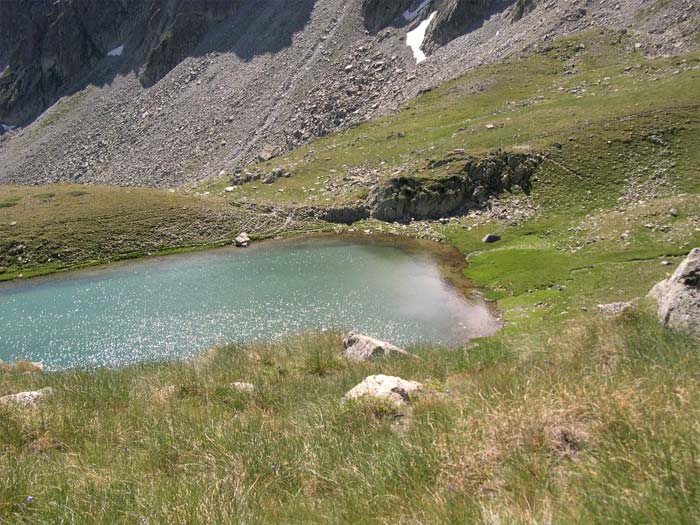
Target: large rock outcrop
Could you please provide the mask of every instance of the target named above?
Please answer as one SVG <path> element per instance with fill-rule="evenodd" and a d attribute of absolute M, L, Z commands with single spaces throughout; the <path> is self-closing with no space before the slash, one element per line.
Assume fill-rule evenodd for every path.
<path fill-rule="evenodd" d="M 516 186 L 525 191 L 529 190 L 531 176 L 537 165 L 537 159 L 523 154 L 503 154 L 484 159 L 469 159 L 464 165 L 459 174 L 447 177 L 429 178 L 397 177 L 373 189 L 368 198 L 367 205 L 373 218 L 385 221 L 407 221 L 411 219 L 436 219 L 452 215 L 483 206 L 490 197 L 512 189 Z"/>
<path fill-rule="evenodd" d="M 401 22 L 400 16 L 410 8 L 412 4 L 417 3 L 413 0 L 363 0 L 361 8 L 362 15 L 365 26 L 370 33 L 375 33 L 388 26 L 393 22 L 397 20 Z"/>
<path fill-rule="evenodd" d="M 508 2 L 496 0 L 443 0 L 437 3 L 437 14 L 431 24 L 423 47 L 428 51 L 432 51 L 438 47 L 442 46 L 484 22 L 484 18 L 499 5 L 505 6 Z"/>
<path fill-rule="evenodd" d="M 96 66 L 112 53 L 111 60 L 125 60 L 126 65 L 140 70 L 140 78 L 144 86 L 152 85 L 179 63 L 200 41 L 212 25 L 235 11 L 239 0 L 33 0 L 0 2 L 0 122 L 16 125 L 28 122 L 61 97 L 82 88 L 89 74 L 92 80 L 109 81 L 95 74 Z"/>
<path fill-rule="evenodd" d="M 700 248 L 695 248 L 679 266 L 671 277 L 656 284 L 649 295 L 658 301 L 658 315 L 662 324 L 674 328 L 687 329 L 700 334 Z"/>

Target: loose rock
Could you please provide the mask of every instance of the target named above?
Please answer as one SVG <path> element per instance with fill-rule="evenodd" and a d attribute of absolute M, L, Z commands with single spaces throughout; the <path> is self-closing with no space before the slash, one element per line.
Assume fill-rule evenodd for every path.
<path fill-rule="evenodd" d="M 616 303 L 604 304 L 597 305 L 598 311 L 601 315 L 610 316 L 616 316 L 629 311 L 636 309 L 636 305 L 630 302 L 614 302 Z"/>
<path fill-rule="evenodd" d="M 251 240 L 247 233 L 243 232 L 237 236 L 234 241 L 236 246 L 239 247 L 246 247 L 250 244 Z"/>
<path fill-rule="evenodd" d="M 501 237 L 497 235 L 493 234 L 488 234 L 481 240 L 485 243 L 493 243 L 497 242 L 501 240 Z"/>
<path fill-rule="evenodd" d="M 255 391 L 255 387 L 253 384 L 244 382 L 235 382 L 231 384 L 231 388 L 239 392 L 246 393 L 252 393 Z"/>
<path fill-rule="evenodd" d="M 382 375 L 373 375 L 365 378 L 361 383 L 357 385 L 344 396 L 344 400 L 358 399 L 365 396 L 386 399 L 397 405 L 408 403 L 410 401 L 409 394 L 420 391 L 424 388 L 421 383 L 414 381 L 408 381 L 398 377 Z"/>
<path fill-rule="evenodd" d="M 383 341 L 367 336 L 350 332 L 343 342 L 345 350 L 344 353 L 345 357 L 353 360 L 364 361 L 394 353 L 408 355 L 404 349 Z"/>
<path fill-rule="evenodd" d="M 0 397 L 0 406 L 19 406 L 25 408 L 34 408 L 41 402 L 54 393 L 53 389 L 49 387 L 36 391 L 30 391 L 13 394 Z"/>

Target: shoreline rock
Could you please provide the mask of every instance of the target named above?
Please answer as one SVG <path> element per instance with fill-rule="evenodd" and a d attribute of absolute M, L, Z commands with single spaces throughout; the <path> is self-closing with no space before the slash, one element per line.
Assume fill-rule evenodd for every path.
<path fill-rule="evenodd" d="M 395 354 L 410 355 L 404 349 L 383 341 L 364 335 L 350 332 L 343 341 L 344 347 L 344 356 L 349 359 L 359 361 L 365 361 L 395 353 Z"/>

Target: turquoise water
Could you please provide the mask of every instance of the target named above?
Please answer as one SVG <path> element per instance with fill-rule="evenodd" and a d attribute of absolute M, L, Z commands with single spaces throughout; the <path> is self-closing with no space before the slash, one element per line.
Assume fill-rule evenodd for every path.
<path fill-rule="evenodd" d="M 395 247 L 334 240 L 263 243 L 248 249 L 224 249 L 117 264 L 106 267 L 27 281 L 0 285 L 0 359 L 9 362 L 21 359 L 43 362 L 48 369 L 75 367 L 115 366 L 165 358 L 189 358 L 219 343 L 275 338 L 304 331 L 330 329 L 355 330 L 403 345 L 425 342 L 454 344 L 495 331 L 496 323 L 483 301 L 468 300 L 442 280 L 437 264 L 430 256 L 405 253 Z"/>

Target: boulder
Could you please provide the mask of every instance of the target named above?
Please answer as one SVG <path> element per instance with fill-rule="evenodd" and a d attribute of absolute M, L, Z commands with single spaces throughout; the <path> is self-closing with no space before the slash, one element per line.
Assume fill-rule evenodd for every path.
<path fill-rule="evenodd" d="M 405 350 L 389 343 L 367 336 L 350 332 L 343 341 L 344 347 L 344 354 L 347 358 L 358 361 L 364 361 L 394 353 L 401 354 L 408 354 Z"/>
<path fill-rule="evenodd" d="M 614 302 L 616 303 L 604 304 L 600 304 L 597 306 L 599 314 L 606 316 L 616 316 L 621 314 L 635 309 L 637 306 L 630 302 Z"/>
<path fill-rule="evenodd" d="M 19 406 L 25 408 L 32 408 L 37 406 L 37 404 L 53 394 L 53 389 L 49 387 L 36 391 L 30 391 L 13 394 L 0 397 L 0 406 Z"/>
<path fill-rule="evenodd" d="M 410 394 L 421 391 L 424 387 L 421 383 L 414 381 L 409 381 L 398 377 L 382 375 L 373 375 L 366 378 L 347 393 L 344 397 L 345 400 L 352 400 L 367 396 L 389 400 L 393 403 L 398 405 L 408 403 Z"/>
<path fill-rule="evenodd" d="M 250 244 L 251 240 L 247 233 L 243 232 L 237 236 L 234 241 L 235 245 L 238 247 L 246 247 Z"/>
<path fill-rule="evenodd" d="M 674 328 L 685 328 L 700 334 L 700 249 L 695 248 L 679 266 L 671 277 L 656 284 L 648 295 L 657 300 L 659 318 L 662 324 Z"/>
<path fill-rule="evenodd" d="M 246 393 L 252 393 L 255 391 L 255 387 L 253 384 L 244 382 L 235 382 L 230 385 L 232 389 L 233 389 L 239 392 Z"/>
<path fill-rule="evenodd" d="M 501 237 L 497 235 L 493 234 L 487 234 L 482 240 L 483 243 L 493 243 L 497 242 L 501 240 Z"/>

